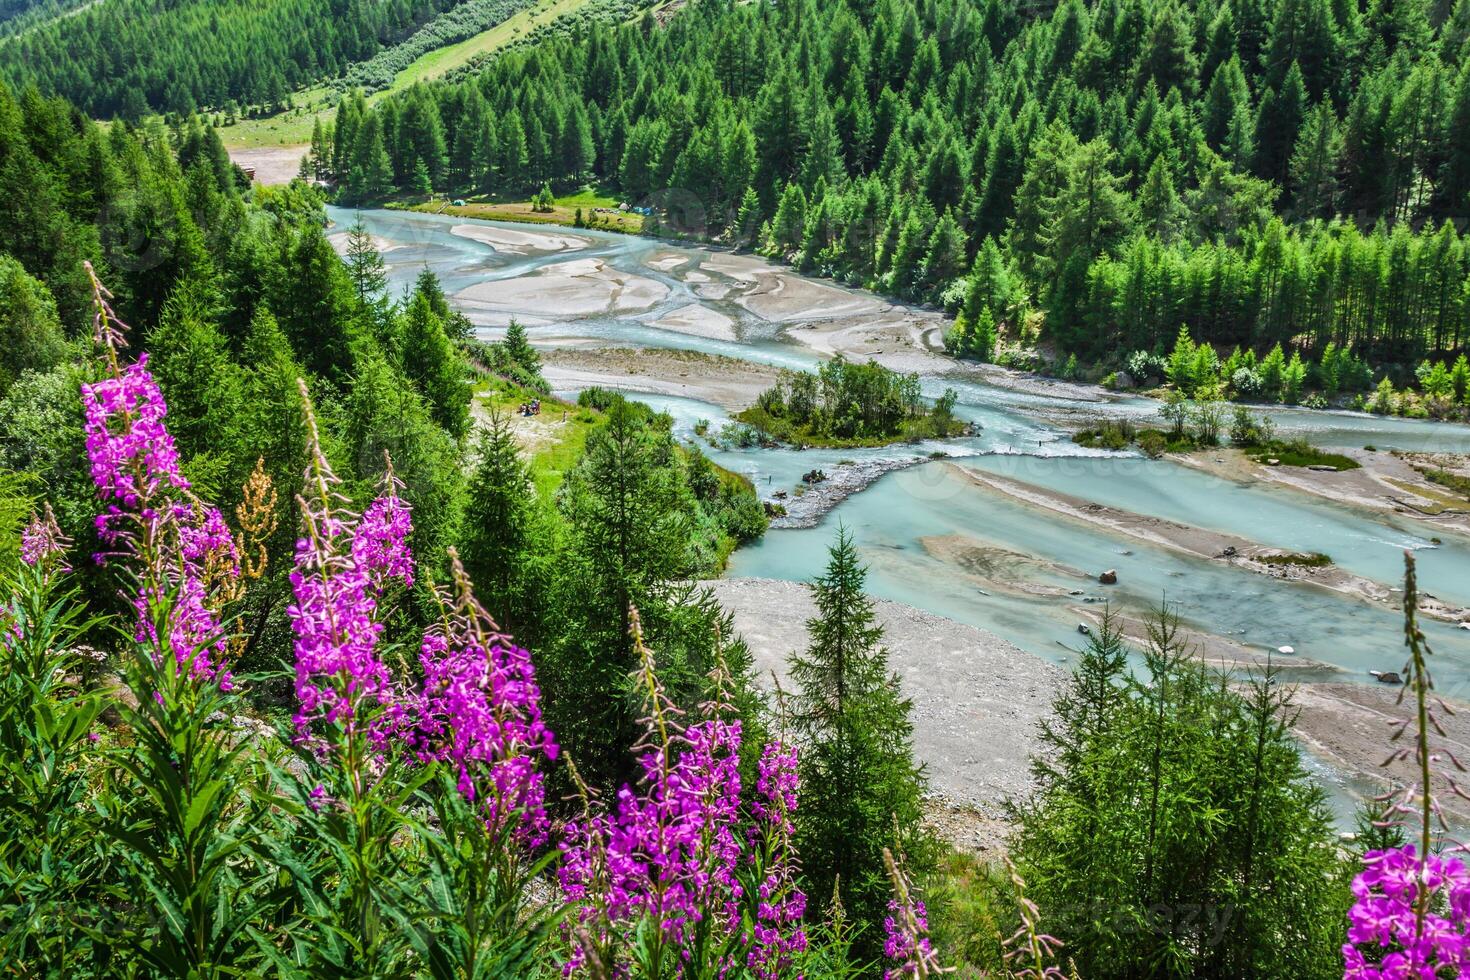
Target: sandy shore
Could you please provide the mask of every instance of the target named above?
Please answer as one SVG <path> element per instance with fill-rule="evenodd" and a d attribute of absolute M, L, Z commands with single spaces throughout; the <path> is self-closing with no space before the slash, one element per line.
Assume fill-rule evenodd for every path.
<path fill-rule="evenodd" d="M 649 309 L 668 296 L 669 287 L 655 280 L 620 271 L 595 258 L 582 258 L 549 265 L 526 275 L 480 282 L 461 290 L 454 297 L 471 316 L 480 312 L 506 316 L 527 316 L 549 319 L 609 314 L 638 313 Z"/>
<path fill-rule="evenodd" d="M 1311 584 L 1371 602 L 1388 603 L 1395 601 L 1393 591 L 1387 586 L 1332 565 L 1317 567 L 1293 564 L 1276 564 L 1261 560 L 1288 553 L 1264 546 L 1242 537 L 1121 510 L 1008 478 L 955 467 L 956 475 L 990 491 L 1123 536 L 1145 541 L 1196 557 L 1221 562 L 1274 578 Z M 1437 601 L 1425 601 L 1420 608 L 1427 615 L 1452 623 L 1470 619 L 1470 609 L 1453 608 Z"/>
<path fill-rule="evenodd" d="M 950 815 L 972 813 L 973 819 L 960 819 L 960 845 L 974 848 L 995 847 L 1004 800 L 1031 792 L 1030 757 L 1041 749 L 1035 731 L 1065 679 L 1063 671 L 987 632 L 898 603 L 876 599 L 875 610 L 884 630 L 891 663 L 913 705 L 915 755 L 926 765 L 932 791 Z M 773 672 L 790 692 L 787 664 L 790 653 L 804 650 L 808 641 L 806 621 L 816 615 L 815 605 L 805 584 L 761 579 L 725 579 L 708 583 L 752 650 L 758 671 L 768 682 Z"/>
<path fill-rule="evenodd" d="M 328 240 L 339 254 L 346 255 L 350 238 L 350 230 L 340 230 L 327 235 Z M 386 254 L 405 246 L 378 235 L 369 235 L 373 248 L 381 254 Z"/>
<path fill-rule="evenodd" d="M 1298 712 L 1296 732 L 1304 747 L 1329 768 L 1324 777 L 1355 798 L 1364 799 L 1419 780 L 1412 760 L 1398 760 L 1386 767 L 1382 765 L 1397 744 L 1412 751 L 1412 732 L 1396 743 L 1391 742 L 1392 722 L 1413 716 L 1412 695 L 1406 691 L 1404 703 L 1396 703 L 1402 688 L 1395 685 L 1366 685 L 1345 683 L 1299 684 L 1294 695 Z M 1448 752 L 1462 760 L 1470 759 L 1470 704 L 1447 696 L 1444 701 L 1454 714 L 1435 706 L 1435 714 L 1445 734 L 1434 738 L 1434 748 L 1440 759 L 1435 768 L 1440 772 L 1452 769 L 1444 754 Z M 1463 826 L 1470 822 L 1470 802 L 1455 796 L 1445 775 L 1436 775 L 1430 784 L 1453 824 Z"/>
<path fill-rule="evenodd" d="M 734 320 L 724 314 L 697 303 L 692 303 L 671 312 L 659 319 L 650 321 L 651 325 L 668 331 L 710 339 L 733 341 L 737 339 Z"/>
<path fill-rule="evenodd" d="M 544 232 L 505 228 L 477 223 L 456 225 L 450 229 L 452 234 L 488 245 L 500 252 L 517 255 L 544 254 L 578 250 L 588 247 L 591 243 L 587 237 L 552 231 Z"/>
<path fill-rule="evenodd" d="M 1028 762 L 1041 748 L 1036 728 L 1066 681 L 1066 672 L 982 630 L 898 603 L 875 599 L 875 611 L 885 630 L 884 642 L 905 694 L 913 700 L 915 754 L 927 767 L 931 788 L 930 810 L 936 825 L 955 845 L 981 852 L 1001 847 L 1008 828 L 1003 805 L 1007 799 L 1021 799 L 1035 788 Z M 1413 765 L 1400 761 L 1385 769 L 1381 764 L 1390 754 L 1390 722 L 1409 716 L 1410 706 L 1396 704 L 1399 686 L 1323 681 L 1292 684 L 1297 738 L 1312 760 L 1315 773 L 1337 795 L 1362 800 L 1413 779 Z M 708 583 L 752 650 L 758 671 L 770 687 L 772 674 L 789 693 L 788 659 L 808 644 L 806 623 L 816 608 L 806 585 L 765 579 L 725 579 Z M 1437 744 L 1463 758 L 1470 758 L 1470 704 L 1448 698 L 1456 713 L 1438 712 L 1446 736 Z M 1452 798 L 1447 780 L 1437 776 L 1436 787 L 1453 822 L 1470 821 L 1470 803 Z M 1301 675 L 1300 665 L 1293 661 L 1293 676 Z"/>
<path fill-rule="evenodd" d="M 1299 467 L 1269 466 L 1256 462 L 1239 449 L 1225 448 L 1205 452 L 1171 456 L 1175 461 L 1236 482 L 1267 482 L 1358 508 L 1379 512 L 1391 512 L 1424 524 L 1428 528 L 1470 535 L 1470 502 L 1458 499 L 1445 489 L 1429 482 L 1411 464 L 1431 459 L 1424 454 L 1348 449 L 1334 450 L 1360 463 L 1360 469 L 1332 472 L 1314 471 Z M 1465 466 L 1466 457 L 1436 454 L 1438 466 Z"/>
<path fill-rule="evenodd" d="M 778 369 L 735 359 L 693 351 L 660 348 L 602 347 L 565 347 L 541 348 L 544 376 L 554 389 L 563 390 L 597 385 L 638 392 L 685 397 L 714 404 L 730 414 L 752 405 L 760 393 L 775 384 L 779 374 Z"/>

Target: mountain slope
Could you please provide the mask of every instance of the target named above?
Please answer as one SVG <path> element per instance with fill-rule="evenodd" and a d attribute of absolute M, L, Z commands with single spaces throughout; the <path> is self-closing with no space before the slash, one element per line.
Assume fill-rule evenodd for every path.
<path fill-rule="evenodd" d="M 137 118 L 149 111 L 191 112 L 197 109 L 282 102 L 289 93 L 315 81 L 330 77 L 396 43 L 460 0 L 107 0 L 82 8 L 72 16 L 54 18 L 0 44 L 0 77 L 17 87 L 34 83 L 43 93 L 63 95 L 93 116 Z"/>

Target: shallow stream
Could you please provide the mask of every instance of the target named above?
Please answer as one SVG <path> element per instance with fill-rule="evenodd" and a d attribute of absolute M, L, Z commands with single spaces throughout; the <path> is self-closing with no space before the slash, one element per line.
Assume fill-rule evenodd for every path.
<path fill-rule="evenodd" d="M 945 443 L 866 450 L 727 450 L 701 443 L 721 464 L 750 476 L 764 495 L 778 488 L 794 494 L 802 473 L 855 460 L 922 457 L 940 449 L 951 457 L 888 474 L 836 506 L 815 528 L 772 529 L 763 541 L 735 553 L 729 575 L 808 580 L 821 570 L 838 525 L 849 528 L 870 568 L 870 592 L 982 627 L 1051 660 L 1065 660 L 1076 643 L 1080 610 L 1101 594 L 1097 572 L 1113 567 L 1120 579 L 1106 596 L 1128 610 L 1144 610 L 1167 598 L 1192 627 L 1261 650 L 1290 644 L 1301 658 L 1335 666 L 1345 672 L 1310 675 L 1368 681 L 1368 669 L 1398 669 L 1402 660 L 1401 621 L 1393 602 L 1376 603 L 1184 554 L 1022 504 L 964 479 L 957 467 L 999 475 L 1120 509 L 1235 535 L 1285 550 L 1326 552 L 1341 568 L 1393 588 L 1401 580 L 1403 548 L 1417 552 L 1422 589 L 1450 602 L 1470 605 L 1470 539 L 1272 486 L 1230 482 L 1175 463 L 1077 447 L 1060 422 L 1077 416 L 1152 418 L 1158 406 L 1145 398 L 1097 397 L 1073 388 L 1019 390 L 935 371 L 922 376 L 926 395 L 952 386 L 960 396 L 957 414 L 981 427 L 977 436 Z M 681 348 L 786 368 L 811 368 L 823 355 L 786 335 L 792 327 L 811 327 L 835 311 L 846 321 L 892 321 L 901 313 L 863 293 L 780 270 L 779 285 L 757 296 L 749 290 L 758 260 L 596 231 L 498 223 L 393 211 L 371 211 L 361 217 L 380 243 L 394 290 L 406 289 L 426 266 L 487 338 L 495 338 L 512 315 L 527 325 L 536 344 Z M 1470 428 L 1341 412 L 1282 409 L 1269 412 L 1281 433 L 1301 433 L 1323 446 L 1470 452 Z M 1449 693 L 1470 694 L 1470 634 L 1433 621 L 1424 625 L 1439 658 L 1438 685 Z M 716 432 L 726 417 L 720 408 L 695 399 L 637 395 L 674 416 L 679 433 L 691 439 L 701 418 Z M 544 234 L 585 240 L 584 247 L 548 252 L 509 239 Z M 329 209 L 337 234 L 354 220 L 353 212 Z"/>

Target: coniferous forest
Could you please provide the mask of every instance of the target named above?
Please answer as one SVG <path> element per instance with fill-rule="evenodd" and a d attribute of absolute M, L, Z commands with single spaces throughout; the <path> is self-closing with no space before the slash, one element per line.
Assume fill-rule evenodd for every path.
<path fill-rule="evenodd" d="M 80 4 L 65 16 L 40 21 L 5 41 L 0 76 L 16 87 L 34 84 L 46 92 L 60 94 L 94 117 L 138 120 L 150 111 L 179 113 L 280 104 L 299 87 L 331 77 L 407 36 L 437 13 L 454 6 L 453 0 L 394 0 L 390 3 L 308 0 L 231 3 L 218 0 L 130 0 L 122 3 Z"/>
<path fill-rule="evenodd" d="M 1410 553 L 1400 589 L 1348 598 L 1280 569 L 1331 559 L 1234 547 L 1198 558 L 1206 574 L 1274 560 L 1268 587 L 1385 610 L 1404 645 L 1383 653 L 1399 669 L 1352 720 L 1395 718 L 1385 796 L 1343 791 L 1303 752 L 1301 676 L 1332 676 L 1318 661 L 1205 659 L 1185 609 L 1167 593 L 1152 610 L 1114 610 L 1115 592 L 1022 586 L 1021 602 L 1098 603 L 1052 664 L 1014 647 L 1013 669 L 1052 677 L 1024 759 L 1025 791 L 984 812 L 937 792 L 936 757 L 918 721 L 1015 707 L 916 697 L 900 670 L 895 606 L 874 598 L 901 547 L 828 514 L 816 572 L 793 588 L 811 602 L 784 674 L 767 673 L 717 589 L 733 558 L 797 527 L 784 511 L 828 476 L 812 469 L 790 498 L 716 440 L 626 391 L 557 382 L 542 323 L 474 324 L 426 261 L 408 287 L 366 219 L 328 206 L 598 194 L 650 209 L 644 230 L 665 240 L 759 253 L 819 277 L 944 310 L 953 359 L 1045 348 L 1057 359 L 1171 387 L 1162 416 L 1175 424 L 1153 456 L 1219 442 L 1218 396 L 1296 401 L 1415 384 L 1450 416 L 1470 389 L 1470 0 L 619 2 L 583 9 L 447 75 L 369 99 L 412 59 L 508 15 L 513 2 L 226 0 L 0 3 L 0 973 L 21 977 L 634 978 L 1378 978 L 1470 976 L 1470 870 L 1452 842 L 1457 765 L 1430 656 L 1452 626 Z M 901 465 L 953 467 L 944 441 L 988 437 L 957 388 L 838 353 L 809 372 L 767 365 L 727 428 L 760 453 L 911 447 Z M 319 121 L 297 180 L 253 183 L 213 124 L 231 106 L 273 104 L 335 78 L 348 88 L 330 121 Z M 1311 474 L 1372 462 L 1271 439 L 1271 421 L 1239 407 L 1231 439 Z M 1429 575 L 1465 547 L 1452 505 L 1410 532 L 1373 513 L 1396 543 L 1411 534 Z M 1133 420 L 1107 421 L 1073 436 L 1086 450 L 1127 450 Z M 974 569 L 1020 557 L 982 547 L 950 570 L 974 598 Z M 1000 827 L 995 842 L 961 841 L 946 821 Z M 1435 463 L 1445 495 L 1470 486 L 1453 463 Z M 931 637 L 920 671 L 956 654 Z M 1089 590 L 1118 584 L 1117 572 L 1083 573 Z"/>
<path fill-rule="evenodd" d="M 1117 349 L 1167 352 L 1182 324 L 1196 342 L 1266 354 L 1277 343 L 1315 359 L 1331 344 L 1379 364 L 1408 365 L 1462 351 L 1467 339 L 1467 257 L 1459 228 L 1470 209 L 1470 8 L 1463 3 L 1333 3 L 1322 0 L 1212 4 L 1110 0 L 1038 10 L 998 0 L 953 3 L 693 4 L 665 28 L 601 29 L 515 51 L 457 82 L 415 88 L 369 111 L 349 96 L 313 165 L 360 202 L 427 185 L 455 193 L 604 178 L 630 199 L 666 205 L 671 230 L 715 235 L 791 258 L 798 266 L 961 312 L 952 346 L 964 354 L 993 357 L 993 329 L 1039 330 L 1064 350 L 1094 360 Z"/>

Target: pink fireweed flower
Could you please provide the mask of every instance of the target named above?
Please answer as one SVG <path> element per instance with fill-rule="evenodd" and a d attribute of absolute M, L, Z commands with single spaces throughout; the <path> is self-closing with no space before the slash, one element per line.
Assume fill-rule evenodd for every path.
<path fill-rule="evenodd" d="M 424 634 L 421 649 L 424 685 L 411 742 L 420 761 L 441 760 L 456 766 L 459 790 L 468 801 L 477 804 L 493 837 L 512 826 L 518 840 L 530 847 L 540 846 L 547 841 L 549 825 L 544 808 L 544 781 L 537 766 L 539 759 L 556 760 L 559 750 L 553 734 L 542 722 L 539 691 L 529 653 L 509 642 L 474 596 L 471 584 L 453 548 L 449 551 L 456 590 L 439 595 L 446 611 L 443 622 Z"/>
<path fill-rule="evenodd" d="M 397 579 L 408 585 L 413 584 L 414 566 L 408 543 L 412 528 L 409 506 L 393 492 L 373 501 L 364 512 L 353 534 L 351 549 L 353 559 L 365 572 L 379 591 L 387 587 L 390 580 Z M 391 487 L 391 469 L 389 475 Z"/>
<path fill-rule="evenodd" d="M 757 821 L 750 831 L 753 845 L 760 848 L 760 855 L 752 855 L 752 860 L 760 862 L 764 875 L 758 887 L 756 914 L 746 963 L 760 980 L 773 980 L 785 974 L 795 954 L 806 949 L 806 936 L 800 925 L 806 906 L 806 895 L 796 887 L 792 816 L 796 809 L 799 783 L 796 749 L 774 740 L 765 746 L 758 764 L 757 793 L 750 807 Z"/>
<path fill-rule="evenodd" d="M 618 793 L 613 815 L 588 810 L 581 821 L 568 826 L 560 845 L 564 859 L 559 872 L 564 892 L 577 904 L 579 935 L 603 937 L 632 929 L 645 919 L 662 933 L 661 941 L 682 964 L 699 949 L 710 950 L 699 937 L 717 936 L 716 949 L 731 940 L 755 941 L 742 933 L 741 904 L 745 895 L 739 876 L 747 834 L 742 829 L 738 760 L 742 724 L 716 716 L 680 732 L 672 717 L 678 713 L 668 701 L 653 671 L 651 654 L 643 644 L 635 616 L 634 633 L 642 664 L 637 676 L 650 708 L 639 764 L 643 774 L 638 789 L 625 785 Z M 585 968 L 584 950 L 567 965 L 569 975 Z M 722 973 L 736 964 L 722 956 L 718 967 Z"/>
<path fill-rule="evenodd" d="M 351 727 L 361 707 L 371 701 L 386 706 L 392 702 L 392 679 L 387 667 L 378 658 L 376 645 L 383 627 L 376 619 L 377 606 L 372 583 L 364 567 L 356 563 L 342 540 L 351 529 L 326 520 L 318 520 L 303 506 L 311 533 L 297 542 L 296 566 L 290 577 L 295 601 L 287 609 L 295 635 L 297 712 L 294 719 L 300 736 L 307 738 L 311 724 L 318 720 Z"/>
<path fill-rule="evenodd" d="M 116 501 L 129 510 L 139 510 L 141 503 L 167 491 L 187 490 L 190 486 L 181 474 L 177 450 L 164 422 L 167 411 L 163 396 L 147 367 L 148 354 L 143 351 L 136 362 L 121 366 L 117 374 L 81 387 L 86 443 L 93 481 L 103 499 Z"/>
<path fill-rule="evenodd" d="M 293 717 L 300 740 L 310 741 L 313 722 L 338 726 L 349 736 L 365 730 L 377 750 L 383 752 L 404 711 L 395 695 L 391 673 L 378 656 L 377 643 L 382 630 L 377 601 L 390 578 L 411 576 L 412 562 L 406 539 L 411 530 L 407 504 L 396 497 L 390 473 L 386 494 L 367 508 L 374 517 L 371 524 L 346 510 L 338 480 L 322 452 L 314 418 L 307 399 L 307 425 L 311 461 L 305 476 L 310 496 L 298 496 L 305 533 L 297 543 L 294 569 L 290 576 L 295 601 L 287 609 L 295 635 L 297 713 Z M 366 708 L 369 716 L 366 726 L 360 717 Z"/>
<path fill-rule="evenodd" d="M 62 533 L 49 502 L 44 504 L 42 512 L 35 514 L 22 533 L 21 550 L 21 561 L 32 567 L 49 566 L 54 558 L 56 571 L 67 572 L 71 570 L 61 558 L 71 543 Z"/>
<path fill-rule="evenodd" d="M 219 664 L 226 651 L 226 636 L 206 585 L 210 572 L 228 571 L 236 566 L 235 546 L 219 512 L 195 498 L 181 472 L 178 452 L 164 422 L 168 411 L 160 389 L 147 368 L 146 351 L 133 363 L 122 363 L 118 354 L 126 328 L 110 309 L 110 294 L 87 265 L 94 291 L 96 338 L 105 355 L 108 375 L 98 382 L 81 385 L 86 446 L 92 478 L 106 510 L 95 518 L 99 537 L 116 551 L 95 555 L 99 563 L 119 554 L 133 567 L 140 584 L 132 600 L 139 617 L 134 638 L 170 652 L 180 672 L 186 670 L 191 678 L 217 681 L 224 691 L 232 687 L 230 676 Z M 162 630 L 154 619 L 155 606 L 163 611 Z"/>
<path fill-rule="evenodd" d="M 1354 904 L 1349 912 L 1348 942 L 1343 946 L 1345 979 L 1470 977 L 1470 875 L 1461 859 L 1432 853 L 1433 823 L 1448 831 L 1434 789 L 1434 777 L 1443 752 L 1459 772 L 1465 770 L 1449 749 L 1436 744 L 1444 732 L 1437 713 L 1455 713 L 1431 694 L 1434 688 L 1427 661 L 1433 653 L 1417 623 L 1419 608 L 1415 562 L 1411 552 L 1405 552 L 1404 635 L 1409 657 L 1401 671 L 1406 682 L 1397 699 L 1401 703 L 1412 695 L 1412 713 L 1391 725 L 1394 748 L 1385 765 L 1401 760 L 1415 763 L 1417 781 L 1388 796 L 1391 814 L 1400 819 L 1412 817 L 1418 843 L 1365 854 L 1363 871 L 1353 881 Z M 1443 772 L 1452 792 L 1465 797 L 1452 770 Z"/>
<path fill-rule="evenodd" d="M 1364 858 L 1364 869 L 1353 881 L 1354 903 L 1349 912 L 1348 942 L 1343 946 L 1346 979 L 1367 980 L 1470 975 L 1470 874 L 1461 860 L 1432 854 L 1421 862 L 1413 844 L 1399 848 L 1369 852 Z M 1379 951 L 1372 963 L 1364 953 L 1371 948 Z M 1426 910 L 1421 924 L 1417 916 L 1422 903 Z"/>
<path fill-rule="evenodd" d="M 899 980 L 910 977 L 927 977 L 951 972 L 940 964 L 929 940 L 926 904 L 916 897 L 905 870 L 889 849 L 883 851 L 885 866 L 894 889 L 894 897 L 888 904 L 889 914 L 884 921 L 885 936 L 884 956 L 895 964 L 884 972 L 884 980 Z"/>
<path fill-rule="evenodd" d="M 888 906 L 890 913 L 884 920 L 885 935 L 884 956 L 898 965 L 884 972 L 885 980 L 918 975 L 920 964 L 933 959 L 934 955 L 927 933 L 928 928 L 926 904 L 922 901 L 915 901 L 906 906 L 892 899 Z"/>

